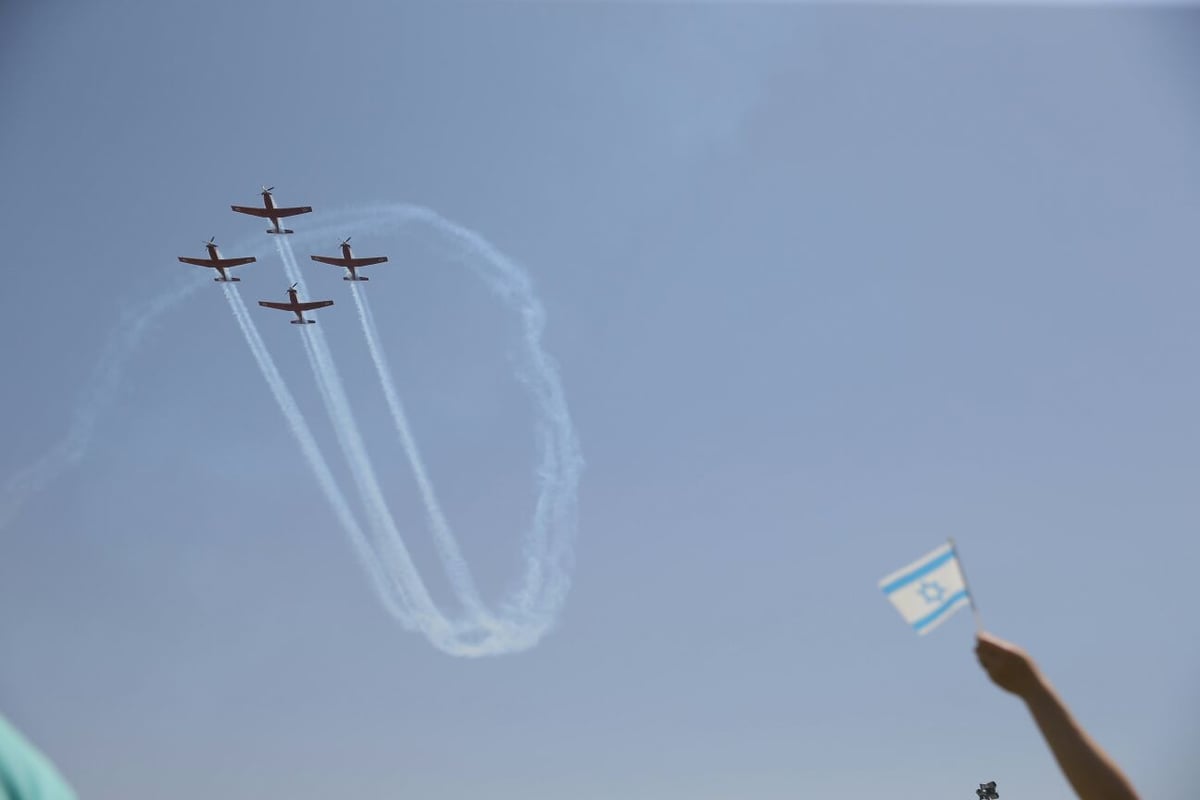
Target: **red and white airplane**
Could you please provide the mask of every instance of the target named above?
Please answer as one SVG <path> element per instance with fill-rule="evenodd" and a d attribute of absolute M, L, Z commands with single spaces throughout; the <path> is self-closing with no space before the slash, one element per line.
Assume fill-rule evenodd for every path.
<path fill-rule="evenodd" d="M 264 204 L 262 208 L 231 205 L 233 211 L 258 217 L 270 219 L 274 227 L 266 232 L 273 234 L 291 234 L 295 231 L 280 228 L 279 219 L 312 212 L 312 208 L 307 206 L 303 207 L 279 208 L 275 206 L 271 192 L 275 188 L 263 186 L 261 192 Z"/>
<path fill-rule="evenodd" d="M 268 308 L 290 311 L 296 314 L 297 320 L 290 320 L 291 324 L 315 324 L 315 320 L 304 318 L 303 312 L 334 305 L 332 300 L 315 301 L 303 303 L 299 302 L 295 283 L 288 289 L 289 303 L 283 303 L 264 301 L 259 301 L 259 305 Z"/>
<path fill-rule="evenodd" d="M 210 256 L 206 259 L 183 257 L 177 257 L 180 262 L 188 264 L 217 269 L 220 274 L 218 278 L 213 279 L 218 282 L 237 282 L 242 279 L 235 277 L 230 278 L 226 274 L 225 269 L 256 262 L 255 257 L 235 258 L 221 258 L 218 248 L 214 241 L 216 237 L 212 237 L 205 245 Z"/>
<path fill-rule="evenodd" d="M 354 258 L 349 243 L 351 236 L 341 242 L 342 258 L 313 255 L 309 257 L 314 261 L 345 268 L 349 270 L 349 276 L 343 276 L 343 280 L 350 281 L 366 281 L 370 278 L 357 276 L 356 269 L 363 267 L 388 262 L 388 257 L 366 257 Z"/>

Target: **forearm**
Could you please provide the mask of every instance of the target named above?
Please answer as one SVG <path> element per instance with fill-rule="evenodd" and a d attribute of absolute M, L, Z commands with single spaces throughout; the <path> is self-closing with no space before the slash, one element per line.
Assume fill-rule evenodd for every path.
<path fill-rule="evenodd" d="M 1131 783 L 1118 767 L 1075 720 L 1061 699 L 1047 681 L 1041 680 L 1037 688 L 1025 699 L 1028 707 L 1064 774 L 1081 800 L 1137 800 L 1137 795 Z"/>

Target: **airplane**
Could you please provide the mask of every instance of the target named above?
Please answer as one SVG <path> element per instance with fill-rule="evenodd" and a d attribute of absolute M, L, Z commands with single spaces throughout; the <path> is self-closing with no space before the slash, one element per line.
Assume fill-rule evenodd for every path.
<path fill-rule="evenodd" d="M 307 206 L 303 207 L 279 208 L 275 207 L 272 195 L 273 187 L 263 186 L 261 192 L 264 204 L 263 208 L 231 205 L 233 211 L 263 218 L 269 218 L 273 224 L 273 228 L 266 231 L 272 234 L 293 234 L 293 230 L 280 228 L 279 219 L 311 212 L 312 208 Z"/>
<path fill-rule="evenodd" d="M 293 284 L 287 291 L 289 296 L 289 303 L 282 303 L 263 301 L 259 301 L 259 305 L 268 308 L 290 311 L 296 314 L 297 320 L 290 320 L 291 324 L 315 324 L 315 320 L 304 318 L 303 312 L 334 305 L 332 300 L 317 301 L 302 303 L 298 301 L 297 284 Z"/>
<path fill-rule="evenodd" d="M 356 269 L 366 266 L 388 262 L 388 257 L 376 257 L 354 258 L 349 243 L 351 237 L 347 237 L 347 239 L 341 242 L 343 256 L 342 258 L 313 255 L 309 257 L 314 261 L 347 268 L 350 274 L 342 277 L 344 281 L 366 281 L 370 278 L 357 276 Z"/>
<path fill-rule="evenodd" d="M 220 278 L 213 278 L 218 282 L 237 282 L 242 279 L 235 277 L 227 277 L 225 269 L 256 262 L 255 257 L 235 258 L 221 258 L 218 247 L 213 236 L 205 245 L 210 256 L 206 259 L 183 257 L 177 257 L 180 262 L 204 267 L 215 268 L 220 274 Z"/>

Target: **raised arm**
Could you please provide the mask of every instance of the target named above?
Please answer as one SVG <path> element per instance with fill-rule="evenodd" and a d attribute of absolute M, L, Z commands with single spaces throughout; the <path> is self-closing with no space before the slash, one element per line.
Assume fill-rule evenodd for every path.
<path fill-rule="evenodd" d="M 982 666 L 997 685 L 1024 700 L 1063 773 L 1081 800 L 1137 800 L 1138 796 L 1131 783 L 1116 764 L 1074 719 L 1069 710 L 1026 652 L 1017 646 L 986 633 L 977 635 L 976 653 Z"/>

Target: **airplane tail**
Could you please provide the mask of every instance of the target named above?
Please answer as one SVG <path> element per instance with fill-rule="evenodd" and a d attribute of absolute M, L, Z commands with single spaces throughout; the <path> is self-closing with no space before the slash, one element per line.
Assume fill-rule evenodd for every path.
<path fill-rule="evenodd" d="M 214 278 L 214 281 L 219 282 L 240 282 L 242 278 L 236 277 L 223 278 L 217 277 L 219 278 Z"/>
<path fill-rule="evenodd" d="M 293 234 L 295 230 L 287 229 L 276 230 L 274 229 L 267 229 L 266 233 L 273 234 Z"/>
<path fill-rule="evenodd" d="M 342 280 L 349 281 L 366 281 L 370 278 L 360 276 L 352 277 L 348 276 L 344 276 Z"/>
<path fill-rule="evenodd" d="M 306 319 L 304 320 L 290 320 L 291 324 L 315 324 L 316 320 Z"/>

